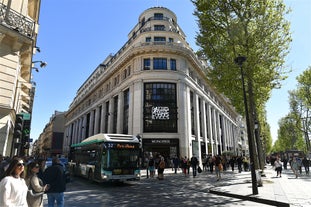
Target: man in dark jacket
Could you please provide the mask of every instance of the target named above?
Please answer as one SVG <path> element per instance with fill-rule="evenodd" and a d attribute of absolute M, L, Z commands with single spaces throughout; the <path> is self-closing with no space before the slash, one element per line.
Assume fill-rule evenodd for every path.
<path fill-rule="evenodd" d="M 48 202 L 48 206 L 54 206 L 55 200 L 56 202 L 58 207 L 63 207 L 64 205 L 64 193 L 66 189 L 66 183 L 65 174 L 63 166 L 60 162 L 60 160 L 56 157 L 55 156 L 52 160 L 52 166 L 48 167 L 44 172 L 43 179 L 44 177 L 44 182 L 49 185 L 49 189 L 47 192 Z"/>

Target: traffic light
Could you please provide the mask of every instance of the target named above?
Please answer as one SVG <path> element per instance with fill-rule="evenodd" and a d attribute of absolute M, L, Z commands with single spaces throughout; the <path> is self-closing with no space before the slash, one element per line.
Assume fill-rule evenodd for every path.
<path fill-rule="evenodd" d="M 22 142 L 22 146 L 26 149 L 30 148 L 29 147 L 30 133 L 30 127 L 31 121 L 29 120 L 24 120 L 23 125 Z"/>
<path fill-rule="evenodd" d="M 23 130 L 23 123 L 24 125 L 23 115 L 17 114 L 16 117 L 14 129 L 14 135 L 13 135 L 15 139 L 20 139 L 22 138 Z"/>

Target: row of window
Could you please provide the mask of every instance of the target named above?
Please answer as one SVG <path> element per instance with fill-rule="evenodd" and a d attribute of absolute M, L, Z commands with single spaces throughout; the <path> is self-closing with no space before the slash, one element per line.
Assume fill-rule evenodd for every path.
<path fill-rule="evenodd" d="M 149 58 L 145 58 L 143 61 L 143 69 L 146 70 L 150 70 L 151 68 L 151 60 L 153 64 L 153 66 L 152 64 L 154 70 L 166 70 L 168 69 L 167 62 L 167 58 L 155 58 L 151 59 Z M 172 70 L 176 71 L 176 59 L 169 59 L 170 66 L 169 69 Z"/>

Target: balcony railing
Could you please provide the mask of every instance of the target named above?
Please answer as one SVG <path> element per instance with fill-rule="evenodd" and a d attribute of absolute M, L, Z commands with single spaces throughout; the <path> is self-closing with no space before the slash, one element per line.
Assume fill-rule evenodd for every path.
<path fill-rule="evenodd" d="M 8 9 L 7 6 L 1 3 L 0 4 L 0 24 L 9 28 L 13 30 L 18 32 L 23 35 L 30 38 L 33 38 L 34 34 L 34 30 L 35 22 L 31 19 L 11 9 Z"/>

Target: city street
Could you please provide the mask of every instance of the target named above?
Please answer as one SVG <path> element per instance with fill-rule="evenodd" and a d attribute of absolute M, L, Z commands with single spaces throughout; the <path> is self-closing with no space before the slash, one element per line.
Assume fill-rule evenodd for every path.
<path fill-rule="evenodd" d="M 248 180 L 250 180 L 250 172 L 244 172 L 240 173 L 228 171 L 224 172 L 221 181 L 217 182 L 214 174 L 210 174 L 210 172 L 204 172 L 193 178 L 190 171 L 190 176 L 183 176 L 180 170 L 178 174 L 173 174 L 171 169 L 167 168 L 164 180 L 159 180 L 155 178 L 147 180 L 144 169 L 142 179 L 138 182 L 128 182 L 124 184 L 103 184 L 91 183 L 84 179 L 73 177 L 72 182 L 67 185 L 67 191 L 65 194 L 65 206 L 77 207 L 86 206 L 90 207 L 107 206 L 122 206 L 126 207 L 135 206 L 210 206 L 270 206 L 265 204 L 250 201 L 243 199 L 234 198 L 231 196 L 222 196 L 208 192 L 213 189 L 225 192 L 229 192 L 241 195 L 248 196 L 251 194 L 251 188 Z M 260 194 L 264 195 L 263 189 L 270 190 L 271 185 L 274 174 L 270 176 L 271 170 L 267 172 L 267 180 L 264 179 L 264 187 L 258 189 Z M 306 182 L 302 179 L 297 179 L 298 182 Z M 284 175 L 282 179 L 290 180 Z M 47 200 L 45 199 L 45 206 L 47 206 Z M 245 188 L 239 187 L 244 185 Z M 234 189 L 235 186 L 239 189 Z"/>

